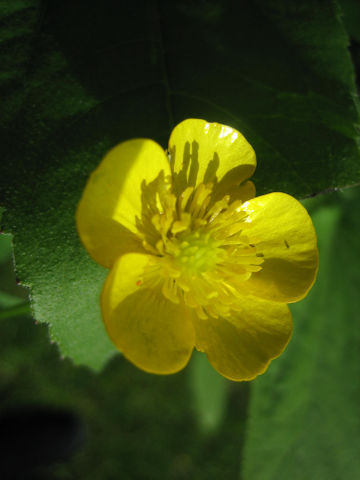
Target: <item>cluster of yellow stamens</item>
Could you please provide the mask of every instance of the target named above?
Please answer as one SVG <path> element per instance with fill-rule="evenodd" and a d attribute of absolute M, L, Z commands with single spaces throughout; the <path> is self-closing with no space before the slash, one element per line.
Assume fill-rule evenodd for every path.
<path fill-rule="evenodd" d="M 144 248 L 151 253 L 153 258 L 139 283 L 148 288 L 160 288 L 165 297 L 175 303 L 183 302 L 188 306 L 194 308 L 200 317 L 227 315 L 231 309 L 236 309 L 236 298 L 243 282 L 249 279 L 252 273 L 259 271 L 264 260 L 261 253 L 257 252 L 255 245 L 251 244 L 246 234 L 247 213 L 240 208 L 243 202 L 239 199 L 230 203 L 230 196 L 224 196 L 220 201 L 213 201 L 213 184 L 200 184 L 196 187 L 187 187 L 177 198 L 171 189 L 171 183 L 160 177 L 154 188 L 155 195 L 151 196 L 151 190 L 145 191 L 144 198 L 146 203 L 141 221 L 141 230 Z"/>

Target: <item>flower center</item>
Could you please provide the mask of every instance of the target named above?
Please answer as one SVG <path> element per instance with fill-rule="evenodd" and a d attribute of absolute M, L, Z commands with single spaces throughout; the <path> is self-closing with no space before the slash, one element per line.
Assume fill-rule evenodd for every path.
<path fill-rule="evenodd" d="M 151 288 L 160 288 L 164 296 L 174 303 L 183 302 L 195 310 L 200 317 L 227 315 L 231 309 L 236 308 L 236 303 L 244 283 L 255 273 L 262 269 L 261 265 L 264 260 L 247 234 L 247 213 L 241 209 L 242 201 L 238 199 L 230 204 L 230 196 L 225 196 L 220 201 L 212 202 L 213 184 L 200 184 L 196 188 L 188 187 L 177 197 L 171 192 L 171 183 L 160 176 L 154 183 L 144 186 L 143 193 L 144 203 L 142 217 L 138 224 L 139 232 L 142 236 L 144 248 L 154 256 L 140 284 Z"/>
<path fill-rule="evenodd" d="M 175 263 L 182 270 L 190 274 L 198 274 L 207 271 L 213 270 L 216 264 L 220 262 L 223 257 L 224 251 L 219 248 L 219 242 L 215 240 L 207 233 L 196 231 L 194 232 L 187 232 L 179 237 L 179 250 L 174 254 Z"/>

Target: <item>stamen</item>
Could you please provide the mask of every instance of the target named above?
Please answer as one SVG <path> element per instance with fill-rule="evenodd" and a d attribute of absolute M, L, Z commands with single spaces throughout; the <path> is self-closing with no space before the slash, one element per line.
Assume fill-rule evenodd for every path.
<path fill-rule="evenodd" d="M 183 232 L 189 228 L 191 223 L 191 215 L 188 213 L 182 213 L 181 218 L 181 220 L 176 220 L 173 224 L 171 228 L 171 233 L 174 235 Z"/>
<path fill-rule="evenodd" d="M 141 222 L 142 243 L 146 251 L 153 255 L 154 259 L 144 273 L 141 286 L 159 289 L 168 300 L 175 303 L 184 303 L 195 311 L 199 318 L 206 319 L 210 316 L 216 317 L 228 315 L 231 309 L 235 309 L 244 283 L 253 275 L 260 271 L 265 260 L 262 252 L 257 252 L 256 239 L 249 239 L 246 233 L 248 212 L 241 210 L 242 203 L 239 199 L 231 203 L 229 194 L 216 202 L 212 201 L 213 184 L 200 184 L 196 187 L 188 187 L 176 198 L 167 182 L 163 179 L 164 185 L 157 185 L 156 197 L 150 198 Z"/>
<path fill-rule="evenodd" d="M 177 206 L 178 216 L 181 217 L 181 213 L 185 211 L 188 201 L 190 197 L 194 190 L 194 188 L 192 187 L 187 187 L 185 191 L 181 193 L 179 197 L 177 202 Z"/>

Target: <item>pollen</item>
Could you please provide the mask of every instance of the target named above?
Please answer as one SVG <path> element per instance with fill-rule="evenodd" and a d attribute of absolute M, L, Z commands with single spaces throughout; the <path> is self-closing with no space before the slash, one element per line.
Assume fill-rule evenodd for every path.
<path fill-rule="evenodd" d="M 238 294 L 247 280 L 262 269 L 261 265 L 265 260 L 262 252 L 258 251 L 255 240 L 247 237 L 247 212 L 241 209 L 242 200 L 230 201 L 230 195 L 214 202 L 213 195 L 214 185 L 201 183 L 196 187 L 187 187 L 177 198 L 173 193 L 169 182 L 161 177 L 153 194 L 151 189 L 146 190 L 144 197 L 146 201 L 139 229 L 142 235 L 144 248 L 154 256 L 143 278 L 143 285 L 149 288 L 158 288 L 166 298 L 175 303 L 184 303 L 195 310 L 200 317 L 227 315 L 236 305 Z"/>

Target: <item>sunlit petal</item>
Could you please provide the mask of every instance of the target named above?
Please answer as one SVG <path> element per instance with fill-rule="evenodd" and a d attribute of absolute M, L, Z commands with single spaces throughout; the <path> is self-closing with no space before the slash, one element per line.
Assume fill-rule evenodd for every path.
<path fill-rule="evenodd" d="M 288 303 L 297 301 L 304 297 L 314 283 L 318 267 L 318 255 L 316 234 L 311 219 L 306 210 L 295 198 L 283 193 L 272 193 L 249 200 L 240 209 L 248 214 L 245 231 L 250 241 L 255 244 L 257 252 L 263 255 L 264 261 L 261 271 L 254 273 L 248 281 L 244 283 L 244 291 L 266 299 Z"/>
<path fill-rule="evenodd" d="M 175 373 L 183 368 L 189 360 L 194 346 L 194 332 L 190 317 L 189 310 L 184 306 L 173 303 L 163 296 L 160 289 L 148 288 L 144 279 L 144 273 L 146 268 L 153 259 L 151 255 L 131 253 L 120 257 L 113 267 L 105 283 L 101 298 L 101 305 L 104 322 L 110 337 L 119 350 L 133 363 L 138 367 L 150 373 L 165 374 Z"/>
<path fill-rule="evenodd" d="M 238 185 L 251 176 L 256 168 L 256 158 L 254 150 L 241 133 L 230 127 L 216 123 L 211 123 L 198 119 L 187 119 L 176 126 L 171 134 L 169 142 L 169 150 L 174 176 L 175 191 L 179 193 L 189 186 L 196 186 L 201 183 L 215 182 L 218 189 L 225 190 L 233 185 Z"/>
<path fill-rule="evenodd" d="M 219 373 L 231 380 L 239 381 L 252 379 L 265 371 L 271 360 L 280 355 L 286 346 L 290 338 L 292 330 L 292 320 L 288 305 L 266 301 L 252 296 L 243 296 L 240 300 L 236 311 L 226 318 L 215 318 L 211 317 L 204 319 L 197 318 L 194 323 L 196 331 L 196 344 L 198 349 L 206 353 L 210 362 Z"/>
<path fill-rule="evenodd" d="M 77 209 L 76 220 L 80 237 L 87 250 L 98 263 L 106 267 L 111 267 L 118 256 L 125 252 L 136 251 L 142 251 L 141 243 L 137 237 L 138 231 L 136 224 L 141 217 L 143 205 L 143 188 L 145 184 L 149 184 L 161 174 L 165 177 L 171 175 L 168 159 L 163 149 L 155 141 L 144 139 L 135 139 L 121 143 L 110 151 L 104 158 L 98 167 L 90 176 Z"/>

